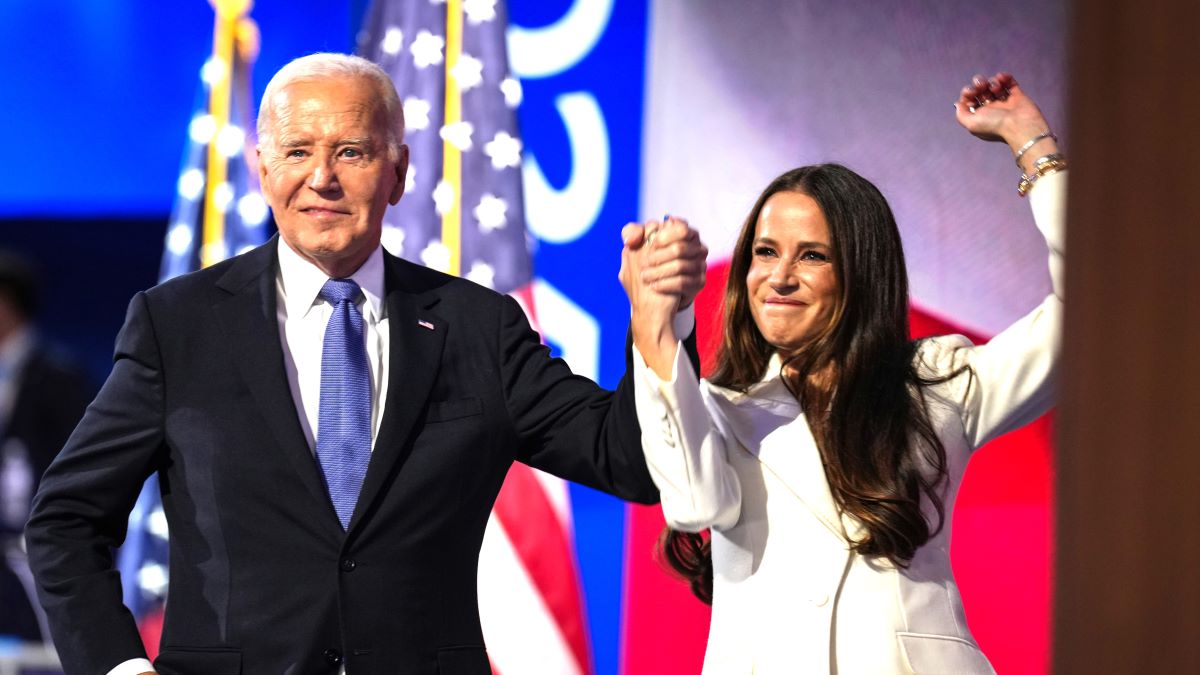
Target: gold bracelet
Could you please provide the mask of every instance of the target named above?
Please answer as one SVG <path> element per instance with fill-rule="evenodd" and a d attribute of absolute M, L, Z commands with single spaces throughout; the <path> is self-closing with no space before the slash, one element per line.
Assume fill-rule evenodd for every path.
<path fill-rule="evenodd" d="M 1030 175 L 1022 174 L 1017 189 L 1019 196 L 1024 197 L 1041 177 L 1067 169 L 1067 161 L 1061 153 L 1053 153 L 1042 157 L 1035 161 L 1033 171 Z"/>
<path fill-rule="evenodd" d="M 1042 156 L 1035 160 L 1033 164 L 1034 173 L 1038 173 L 1042 167 L 1057 162 L 1065 163 L 1065 156 L 1061 153 L 1056 152 Z"/>

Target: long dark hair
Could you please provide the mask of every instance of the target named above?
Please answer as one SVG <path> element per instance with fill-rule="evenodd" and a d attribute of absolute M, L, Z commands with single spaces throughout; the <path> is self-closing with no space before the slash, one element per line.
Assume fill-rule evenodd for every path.
<path fill-rule="evenodd" d="M 923 404 L 923 387 L 958 375 L 960 371 L 938 379 L 922 378 L 915 362 L 917 344 L 909 339 L 907 275 L 899 231 L 886 199 L 872 183 L 842 165 L 824 164 L 793 169 L 776 178 L 759 196 L 745 222 L 732 257 L 724 300 L 723 337 L 711 383 L 742 392 L 762 380 L 774 351 L 753 322 L 746 283 L 759 215 L 769 198 L 779 192 L 803 193 L 817 202 L 831 231 L 834 269 L 841 290 L 830 326 L 799 351 L 784 356 L 784 382 L 800 403 L 817 442 L 830 490 L 839 509 L 861 522 L 866 532 L 850 546 L 859 554 L 886 558 L 898 566 L 906 566 L 917 550 L 944 527 L 945 507 L 940 490 L 947 477 L 945 449 L 937 436 Z M 699 599 L 712 603 L 712 566 L 709 540 L 701 535 L 667 530 L 660 541 L 660 554 L 669 567 L 690 582 Z M 930 524 L 921 509 L 926 498 L 937 512 Z"/>

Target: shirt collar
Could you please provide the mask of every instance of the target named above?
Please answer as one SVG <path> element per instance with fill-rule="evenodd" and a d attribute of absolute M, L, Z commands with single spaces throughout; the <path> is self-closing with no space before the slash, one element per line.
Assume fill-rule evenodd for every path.
<path fill-rule="evenodd" d="M 763 399 L 790 406 L 798 405 L 796 398 L 787 387 L 782 375 L 782 369 L 783 361 L 779 353 L 774 352 L 767 365 L 761 380 L 747 389 L 746 395 L 753 398 Z"/>
<path fill-rule="evenodd" d="M 330 277 L 310 262 L 301 257 L 280 237 L 278 241 L 279 278 L 287 317 L 302 317 L 317 303 L 321 288 Z M 364 319 L 377 321 L 385 317 L 385 307 L 383 303 L 384 279 L 384 264 L 382 246 L 377 246 L 367 259 L 349 278 L 356 282 L 362 290 L 366 300 L 363 306 Z"/>
<path fill-rule="evenodd" d="M 776 350 L 771 356 L 760 382 L 765 383 L 775 379 L 782 379 L 782 369 L 783 361 L 779 353 Z"/>

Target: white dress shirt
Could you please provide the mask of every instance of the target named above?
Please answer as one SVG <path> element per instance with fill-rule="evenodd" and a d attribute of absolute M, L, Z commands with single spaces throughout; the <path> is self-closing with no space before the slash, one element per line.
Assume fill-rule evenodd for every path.
<path fill-rule="evenodd" d="M 314 265 L 302 258 L 280 238 L 278 244 L 279 271 L 276 279 L 277 299 L 277 314 L 289 386 L 297 411 L 302 411 L 300 422 L 311 449 L 315 449 L 315 441 L 318 431 L 321 367 L 324 335 L 333 307 L 318 294 L 329 277 Z M 372 389 L 372 448 L 379 428 L 387 389 L 389 330 L 384 297 L 384 272 L 382 247 L 377 247 L 364 264 L 349 277 L 361 287 L 364 298 L 357 303 L 364 319 L 364 336 Z"/>
<path fill-rule="evenodd" d="M 321 368 L 324 337 L 332 306 L 319 295 L 323 285 L 330 277 L 299 255 L 280 238 L 278 242 L 278 270 L 276 278 L 277 316 L 289 388 L 310 450 L 314 451 L 318 432 Z M 372 387 L 372 449 L 379 429 L 383 408 L 381 402 L 386 400 L 389 357 L 389 330 L 384 295 L 384 268 L 382 248 L 377 247 L 364 264 L 349 277 L 361 287 L 364 297 L 357 303 L 364 319 L 364 337 Z M 124 661 L 106 675 L 137 675 L 144 672 L 154 672 L 150 660 L 138 658 Z"/>

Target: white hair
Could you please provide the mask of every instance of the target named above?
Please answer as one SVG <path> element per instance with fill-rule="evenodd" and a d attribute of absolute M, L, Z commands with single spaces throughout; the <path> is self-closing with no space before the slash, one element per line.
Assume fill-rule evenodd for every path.
<path fill-rule="evenodd" d="M 392 80 L 382 68 L 373 62 L 359 56 L 337 53 L 315 53 L 294 59 L 276 72 L 267 85 L 260 104 L 257 122 L 257 133 L 260 144 L 272 144 L 271 125 L 275 117 L 275 100 L 279 93 L 288 86 L 299 81 L 327 78 L 360 78 L 371 82 L 383 104 L 387 119 L 387 144 L 389 161 L 397 161 L 404 133 L 403 109 Z"/>

